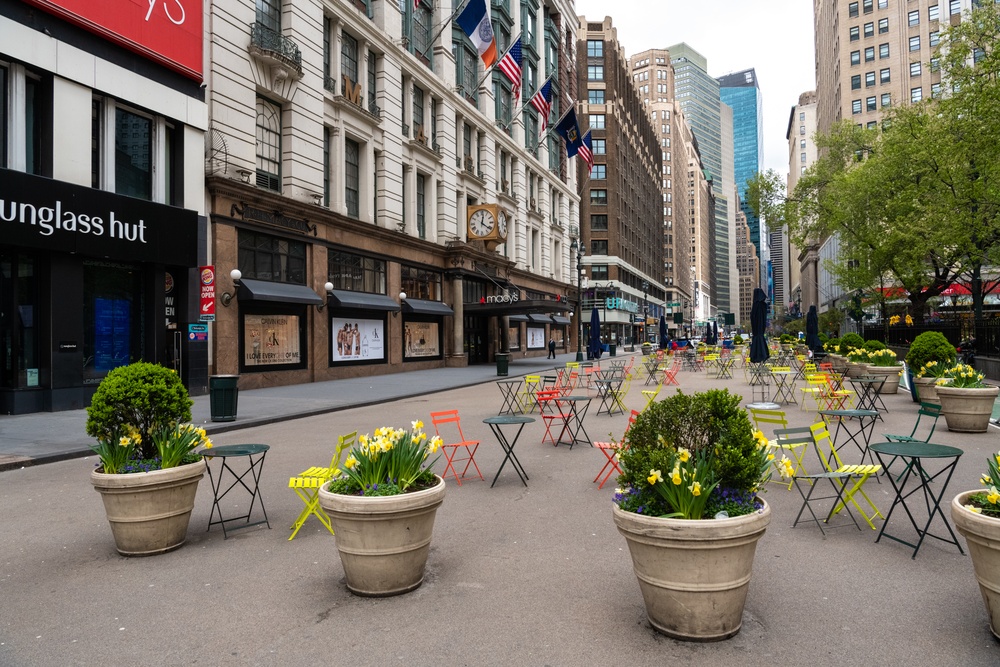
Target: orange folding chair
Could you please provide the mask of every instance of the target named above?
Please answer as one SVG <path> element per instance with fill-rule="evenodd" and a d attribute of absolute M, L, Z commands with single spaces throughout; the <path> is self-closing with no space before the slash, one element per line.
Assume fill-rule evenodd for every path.
<path fill-rule="evenodd" d="M 546 443 L 547 439 L 554 445 L 557 445 L 566 429 L 566 424 L 568 416 L 561 411 L 561 407 L 558 401 L 561 395 L 560 389 L 544 389 L 536 391 L 536 397 L 545 427 L 545 433 L 542 439 L 542 443 Z M 558 436 L 551 433 L 552 423 L 558 423 L 561 427 Z"/>
<path fill-rule="evenodd" d="M 480 480 L 484 479 L 474 459 L 474 455 L 480 443 L 478 440 L 467 440 L 462 431 L 458 410 L 431 412 L 431 418 L 436 433 L 442 440 L 441 448 L 447 461 L 442 478 L 446 477 L 449 469 L 460 487 L 470 465 L 474 467 Z M 461 475 L 458 474 L 454 464 L 463 461 L 467 461 Z M 467 456 L 463 457 L 457 457 L 458 451 L 464 451 Z M 441 432 L 444 426 L 445 433 Z M 457 439 L 453 436 L 457 433 Z"/>
<path fill-rule="evenodd" d="M 614 472 L 622 473 L 618 463 L 617 458 L 618 451 L 622 446 L 622 442 L 606 441 L 599 442 L 595 441 L 592 446 L 599 449 L 605 456 L 607 460 L 603 467 L 593 481 L 596 482 L 604 475 L 598 487 L 600 490 Z M 629 430 L 636 420 L 640 413 L 639 411 L 632 409 L 622 440 L 623 441 Z"/>

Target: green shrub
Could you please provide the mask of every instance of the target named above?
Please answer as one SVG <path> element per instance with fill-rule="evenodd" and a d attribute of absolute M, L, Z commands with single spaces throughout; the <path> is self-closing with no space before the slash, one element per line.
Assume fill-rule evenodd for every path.
<path fill-rule="evenodd" d="M 910 347 L 905 359 L 908 367 L 916 371 L 920 369 L 929 361 L 936 361 L 949 367 L 953 366 L 956 360 L 956 349 L 941 332 L 934 331 L 926 331 L 916 337 Z"/>
<path fill-rule="evenodd" d="M 861 336 L 852 332 L 844 335 L 840 340 L 840 345 L 842 349 L 842 355 L 846 350 L 853 349 L 859 349 L 864 348 L 865 341 Z"/>
<path fill-rule="evenodd" d="M 880 341 L 876 340 L 869 340 L 864 343 L 864 349 L 868 351 L 876 351 L 886 349 L 886 345 Z"/>
<path fill-rule="evenodd" d="M 185 387 L 175 372 L 157 364 L 139 362 L 114 369 L 102 380 L 87 410 L 88 418 L 86 425 L 86 434 L 99 439 L 107 439 L 132 427 L 142 436 L 141 453 L 142 458 L 153 458 L 158 454 L 150 434 L 164 428 L 172 428 L 180 422 L 190 421 L 192 402 Z"/>
<path fill-rule="evenodd" d="M 783 344 L 790 344 L 794 342 L 796 338 L 790 334 L 786 333 L 782 333 L 779 338 L 779 342 Z"/>
<path fill-rule="evenodd" d="M 833 337 L 828 339 L 824 345 L 824 349 L 829 353 L 838 353 L 838 349 L 841 342 L 841 338 Z"/>
<path fill-rule="evenodd" d="M 821 331 L 818 335 L 821 344 L 825 345 L 830 339 L 828 335 L 826 334 L 822 332 Z"/>
<path fill-rule="evenodd" d="M 733 339 L 735 345 L 740 345 L 744 343 L 744 339 L 741 334 L 736 334 Z"/>

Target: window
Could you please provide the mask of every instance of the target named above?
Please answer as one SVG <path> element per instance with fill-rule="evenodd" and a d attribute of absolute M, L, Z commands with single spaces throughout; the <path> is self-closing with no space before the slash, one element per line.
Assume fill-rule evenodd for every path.
<path fill-rule="evenodd" d="M 418 173 L 416 177 L 416 216 L 417 236 L 421 239 L 426 239 L 426 214 L 425 201 L 426 179 L 425 175 Z"/>
<path fill-rule="evenodd" d="M 435 301 L 440 301 L 442 297 L 442 274 L 439 272 L 402 264 L 400 268 L 401 278 L 401 291 L 406 292 L 407 297 Z"/>
<path fill-rule="evenodd" d="M 864 37 L 869 38 L 874 36 L 874 22 L 869 22 L 864 24 Z"/>
<path fill-rule="evenodd" d="M 412 89 L 412 113 L 413 137 L 417 136 L 417 129 L 424 130 L 424 99 L 425 95 L 423 90 L 417 86 L 415 84 Z"/>
<path fill-rule="evenodd" d="M 936 72 L 940 70 L 940 57 L 933 57 L 930 61 L 930 68 L 931 72 Z"/>
<path fill-rule="evenodd" d="M 877 121 L 869 121 L 866 125 L 866 129 L 876 129 L 877 127 Z"/>
<path fill-rule="evenodd" d="M 858 41 L 860 38 L 860 30 L 858 26 L 852 26 L 849 30 L 850 41 Z"/>
<path fill-rule="evenodd" d="M 596 114 L 590 116 L 591 128 L 594 129 L 605 129 L 605 114 Z"/>
<path fill-rule="evenodd" d="M 341 68 L 341 74 L 346 77 L 354 84 L 358 84 L 358 62 L 359 56 L 357 39 L 352 36 L 348 33 L 342 31 Z"/>
<path fill-rule="evenodd" d="M 921 63 L 919 61 L 910 63 L 909 67 L 910 75 L 911 77 L 915 76 L 919 76 L 921 73 Z"/>
<path fill-rule="evenodd" d="M 386 294 L 386 263 L 382 260 L 330 249 L 328 253 L 328 269 L 327 280 L 334 284 L 334 289 L 357 292 L 364 292 L 378 294 Z M 407 267 L 401 266 L 401 278 L 407 275 Z M 407 294 L 411 294 L 410 290 L 406 289 Z"/>
<path fill-rule="evenodd" d="M 603 58 L 603 40 L 587 40 L 587 58 Z"/>
<path fill-rule="evenodd" d="M 853 18 L 858 17 L 859 13 L 859 2 L 852 2 L 848 4 L 849 13 L 849 17 Z"/>
<path fill-rule="evenodd" d="M 852 114 L 858 114 L 862 113 L 862 102 L 860 99 L 852 100 Z"/>
<path fill-rule="evenodd" d="M 956 15 L 960 14 L 961 8 L 961 0 L 949 0 L 949 15 Z"/>
<path fill-rule="evenodd" d="M 805 152 L 801 152 L 803 153 L 800 153 L 800 162 L 805 163 L 807 160 L 807 155 Z"/>
<path fill-rule="evenodd" d="M 873 10 L 873 4 L 872 0 L 863 0 L 863 10 L 865 14 L 871 13 Z"/>
<path fill-rule="evenodd" d="M 806 147 L 806 143 L 807 143 L 805 139 L 801 139 L 800 142 L 800 147 L 801 149 L 805 149 Z"/>
<path fill-rule="evenodd" d="M 882 59 L 890 57 L 890 48 L 888 43 L 884 43 L 879 45 L 879 58 Z"/>
<path fill-rule="evenodd" d="M 113 369 L 144 357 L 144 320 L 142 272 L 141 266 L 119 263 L 109 264 L 84 260 L 82 282 L 82 313 L 83 331 L 82 360 L 84 381 L 100 379 Z M 6 318 L 13 321 L 4 332 L 4 342 L 7 361 L 0 370 L 0 377 L 15 374 L 5 384 L 24 382 L 25 369 L 38 367 L 38 332 L 42 327 L 37 318 L 22 317 Z M 12 278 L 12 292 L 19 313 L 38 313 L 39 268 L 34 257 L 23 252 L 18 255 L 0 253 L 5 278 Z M 20 355 L 10 355 L 12 342 Z"/>
<path fill-rule="evenodd" d="M 281 118 L 280 107 L 266 99 L 258 97 L 256 107 L 256 186 L 276 191 L 281 191 Z"/>
<path fill-rule="evenodd" d="M 593 155 L 602 155 L 606 154 L 606 140 L 602 139 L 592 138 L 592 151 Z"/>
<path fill-rule="evenodd" d="M 850 61 L 851 65 L 857 65 L 861 63 L 860 56 L 860 51 L 855 50 L 850 53 Z"/>
<path fill-rule="evenodd" d="M 593 81 L 599 81 L 604 80 L 604 69 L 603 65 L 588 65 L 587 69 L 588 75 L 588 80 Z"/>
<path fill-rule="evenodd" d="M 256 0 L 256 21 L 267 29 L 277 33 L 281 33 L 281 0 Z"/>
<path fill-rule="evenodd" d="M 608 255 L 608 240 L 595 240 L 597 239 L 591 241 L 591 255 Z"/>
<path fill-rule="evenodd" d="M 588 90 L 588 104 L 605 104 L 605 91 L 600 89 L 596 90 Z"/>
<path fill-rule="evenodd" d="M 152 196 L 152 119 L 118 107 L 115 111 L 115 193 L 149 200 Z"/>
<path fill-rule="evenodd" d="M 913 27 L 918 26 L 920 22 L 919 17 L 919 10 L 913 10 L 908 12 L 908 26 Z"/>
<path fill-rule="evenodd" d="M 806 133 L 806 128 L 804 125 L 800 125 L 799 132 L 800 135 L 805 135 Z"/>
<path fill-rule="evenodd" d="M 866 87 L 871 87 L 875 85 L 875 71 L 865 73 L 865 83 Z"/>
<path fill-rule="evenodd" d="M 592 280 L 597 281 L 604 281 L 608 280 L 608 265 L 604 264 L 595 264 L 590 266 Z"/>
<path fill-rule="evenodd" d="M 939 31 L 933 31 L 929 33 L 929 47 L 935 47 L 939 45 L 940 39 L 940 35 Z"/>
<path fill-rule="evenodd" d="M 800 121 L 804 121 L 805 119 L 805 112 L 801 112 L 801 110 L 799 114 L 799 119 Z"/>
<path fill-rule="evenodd" d="M 916 87 L 911 90 L 910 100 L 911 98 L 911 103 L 916 103 L 922 100 L 922 91 L 921 87 Z"/>
<path fill-rule="evenodd" d="M 590 218 L 591 222 L 591 231 L 607 231 L 608 227 L 608 216 L 605 214 L 592 214 Z"/>
<path fill-rule="evenodd" d="M 920 51 L 920 37 L 918 34 L 917 36 L 913 36 L 909 38 L 909 51 Z"/>
<path fill-rule="evenodd" d="M 879 34 L 888 33 L 889 29 L 888 18 L 881 18 L 878 22 L 878 30 Z"/>
<path fill-rule="evenodd" d="M 941 83 L 931 83 L 931 98 L 939 98 L 941 95 Z"/>
<path fill-rule="evenodd" d="M 591 171 L 591 180 L 606 180 L 607 176 L 607 166 L 604 164 L 595 164 Z"/>
<path fill-rule="evenodd" d="M 603 206 L 607 205 L 607 189 L 590 189 L 590 204 Z"/>
<path fill-rule="evenodd" d="M 886 9 L 888 6 L 888 0 L 878 0 L 878 9 Z"/>
<path fill-rule="evenodd" d="M 244 278 L 276 282 L 299 284 L 306 284 L 306 243 L 241 229 L 238 233 L 238 266 Z"/>
<path fill-rule="evenodd" d="M 885 68 L 880 70 L 880 83 L 884 84 L 890 82 L 890 68 Z"/>
<path fill-rule="evenodd" d="M 883 108 L 887 108 L 891 106 L 891 97 L 890 93 L 883 93 L 881 96 L 881 105 Z"/>
<path fill-rule="evenodd" d="M 478 75 L 479 57 L 477 52 L 460 28 L 454 28 L 453 33 L 452 51 L 456 62 L 456 86 L 459 90 L 458 92 L 470 103 L 478 107 Z M 529 72 L 533 72 L 533 66 L 526 58 L 523 63 L 524 85 L 527 90 L 534 90 L 534 79 L 529 77 Z"/>
<path fill-rule="evenodd" d="M 877 110 L 877 99 L 874 95 L 866 98 L 866 111 L 873 111 Z"/>
<path fill-rule="evenodd" d="M 367 92 L 368 108 L 372 113 L 376 113 L 377 105 L 377 54 L 370 50 L 368 53 L 367 71 L 368 87 Z"/>
<path fill-rule="evenodd" d="M 931 5 L 928 9 L 928 21 L 935 21 L 939 20 L 939 7 L 936 3 L 935 5 Z"/>
<path fill-rule="evenodd" d="M 875 61 L 875 47 L 866 47 L 865 50 L 865 62 Z"/>
<path fill-rule="evenodd" d="M 861 88 L 861 75 L 859 74 L 857 75 L 852 75 L 851 80 L 851 89 L 856 90 Z"/>
<path fill-rule="evenodd" d="M 359 218 L 360 188 L 360 144 L 352 139 L 345 139 L 345 196 L 348 216 Z"/>

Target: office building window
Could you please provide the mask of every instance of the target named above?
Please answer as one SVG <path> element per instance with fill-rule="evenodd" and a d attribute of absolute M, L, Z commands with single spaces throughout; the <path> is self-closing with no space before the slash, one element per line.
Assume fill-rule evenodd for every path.
<path fill-rule="evenodd" d="M 608 255 L 608 240 L 591 240 L 591 255 Z"/>
<path fill-rule="evenodd" d="M 851 89 L 856 90 L 861 88 L 861 74 L 852 75 L 851 80 Z"/>
<path fill-rule="evenodd" d="M 877 121 L 869 121 L 866 125 L 866 129 L 876 129 L 877 127 Z"/>
<path fill-rule="evenodd" d="M 891 106 L 891 97 L 890 93 L 883 93 L 881 96 L 881 105 L 883 108 L 887 108 Z"/>
<path fill-rule="evenodd" d="M 916 87 L 911 90 L 911 103 L 916 103 L 922 100 L 922 87 Z"/>
<path fill-rule="evenodd" d="M 935 5 L 931 5 L 928 9 L 928 21 L 935 21 L 939 20 L 939 7 L 936 3 Z"/>
<path fill-rule="evenodd" d="M 865 83 L 866 87 L 871 87 L 875 85 L 875 71 L 865 73 Z"/>
<path fill-rule="evenodd" d="M 888 43 L 884 43 L 879 45 L 879 58 L 882 59 L 890 57 L 890 48 Z"/>
<path fill-rule="evenodd" d="M 865 14 L 871 13 L 873 10 L 873 0 L 863 0 L 863 10 Z"/>
<path fill-rule="evenodd" d="M 862 102 L 860 99 L 852 100 L 852 114 L 858 114 L 862 113 Z"/>
<path fill-rule="evenodd" d="M 857 65 L 861 63 L 860 56 L 860 51 L 855 50 L 850 53 L 850 61 L 851 65 Z"/>
<path fill-rule="evenodd" d="M 801 152 L 803 153 L 800 153 L 800 162 L 805 163 L 807 160 L 807 155 L 805 152 Z"/>
<path fill-rule="evenodd" d="M 341 74 L 347 77 L 351 82 L 356 84 L 358 81 L 358 60 L 359 56 L 357 39 L 345 32 L 342 32 L 341 41 L 342 45 L 341 56 Z"/>
<path fill-rule="evenodd" d="M 152 162 L 152 120 L 148 117 L 137 114 L 119 107 L 116 111 L 115 136 L 115 193 L 149 200 L 152 196 L 152 181 L 153 177 Z M 276 140 L 280 150 L 280 135 Z"/>
<path fill-rule="evenodd" d="M 877 110 L 877 99 L 874 95 L 866 98 L 866 111 L 873 111 Z"/>
<path fill-rule="evenodd" d="M 933 57 L 930 61 L 930 72 L 936 72 L 940 70 L 940 57 Z"/>
<path fill-rule="evenodd" d="M 608 227 L 608 216 L 605 214 L 592 214 L 590 218 L 591 222 L 591 231 L 607 231 Z"/>
<path fill-rule="evenodd" d="M 915 76 L 919 76 L 921 73 L 921 63 L 918 61 L 910 63 L 909 68 L 911 77 Z"/>
<path fill-rule="evenodd" d="M 806 129 L 804 125 L 801 125 L 799 129 L 799 134 L 801 135 L 805 135 L 806 133 Z"/>
<path fill-rule="evenodd" d="M 304 242 L 291 240 L 241 229 L 238 233 L 238 267 L 244 278 L 296 284 L 306 284 L 306 246 Z"/>
<path fill-rule="evenodd" d="M 885 68 L 880 70 L 880 83 L 886 84 L 890 82 L 890 68 Z"/>
<path fill-rule="evenodd" d="M 340 290 L 381 294 L 386 294 L 386 264 L 384 260 L 377 259 L 330 249 L 328 253 L 328 272 L 327 279 L 334 284 L 334 289 Z M 401 279 L 405 280 L 409 274 L 408 267 L 402 266 L 401 271 Z M 406 289 L 407 294 L 414 294 L 411 290 Z"/>
<path fill-rule="evenodd" d="M 605 129 L 605 114 L 596 114 L 590 116 L 591 128 L 596 129 Z"/>
<path fill-rule="evenodd" d="M 587 58 L 603 58 L 603 40 L 587 40 Z"/>
<path fill-rule="evenodd" d="M 359 143 L 350 139 L 345 139 L 345 196 L 348 216 L 359 218 L 360 186 L 360 147 Z"/>
<path fill-rule="evenodd" d="M 917 36 L 913 36 L 909 38 L 909 51 L 913 52 L 914 51 L 920 51 L 920 39 L 919 35 Z"/>
<path fill-rule="evenodd" d="M 607 177 L 607 166 L 604 164 L 595 164 L 591 171 L 591 180 L 605 180 Z"/>
<path fill-rule="evenodd" d="M 860 38 L 860 28 L 857 26 L 853 26 L 849 28 L 849 35 L 850 41 L 858 41 Z"/>
<path fill-rule="evenodd" d="M 602 155 L 606 154 L 606 139 L 598 139 L 594 138 L 592 141 L 592 153 L 595 155 Z"/>
<path fill-rule="evenodd" d="M 919 17 L 919 10 L 913 10 L 908 12 L 908 26 L 913 27 L 918 26 L 920 22 Z"/>
<path fill-rule="evenodd" d="M 259 96 L 256 103 L 256 186 L 280 192 L 281 188 L 281 111 L 279 106 Z"/>
<path fill-rule="evenodd" d="M 804 121 L 805 119 L 805 112 L 800 112 L 799 115 L 799 119 L 800 121 Z"/>
<path fill-rule="evenodd" d="M 865 38 L 873 37 L 874 33 L 874 22 L 869 22 L 864 24 L 864 34 Z"/>
<path fill-rule="evenodd" d="M 879 34 L 888 33 L 889 29 L 888 18 L 881 18 L 878 22 L 878 30 Z"/>
<path fill-rule="evenodd" d="M 590 204 L 603 206 L 607 205 L 607 189 L 590 189 Z"/>
<path fill-rule="evenodd" d="M 929 46 L 933 48 L 939 45 L 940 39 L 940 35 L 939 31 L 933 31 L 929 33 Z"/>
<path fill-rule="evenodd" d="M 434 301 L 440 301 L 442 297 L 442 273 L 414 266 L 400 265 L 400 283 L 401 291 L 405 292 L 408 297 Z"/>
<path fill-rule="evenodd" d="M 949 15 L 956 15 L 960 14 L 961 10 L 961 0 L 949 0 Z"/>
<path fill-rule="evenodd" d="M 600 81 L 604 79 L 604 69 L 603 65 L 588 65 L 587 69 L 588 73 L 588 80 L 593 81 Z"/>
<path fill-rule="evenodd" d="M 931 98 L 939 98 L 941 95 L 941 83 L 931 83 Z"/>
<path fill-rule="evenodd" d="M 806 147 L 806 143 L 807 143 L 805 139 L 801 139 L 800 142 L 800 147 L 801 149 L 805 149 Z"/>
<path fill-rule="evenodd" d="M 420 239 L 426 239 L 426 210 L 425 205 L 426 177 L 422 174 L 418 173 L 416 177 L 416 216 L 417 234 Z"/>
<path fill-rule="evenodd" d="M 875 47 L 866 47 L 865 50 L 865 62 L 875 61 Z"/>
<path fill-rule="evenodd" d="M 859 13 L 859 2 L 852 2 L 848 4 L 849 12 L 849 17 L 853 18 L 858 17 Z"/>
<path fill-rule="evenodd" d="M 888 0 L 878 0 L 878 9 L 886 9 L 888 6 Z"/>
<path fill-rule="evenodd" d="M 598 90 L 588 90 L 588 104 L 605 104 L 605 90 Z"/>
<path fill-rule="evenodd" d="M 604 264 L 591 265 L 591 279 L 595 281 L 604 281 L 608 280 L 608 265 Z"/>

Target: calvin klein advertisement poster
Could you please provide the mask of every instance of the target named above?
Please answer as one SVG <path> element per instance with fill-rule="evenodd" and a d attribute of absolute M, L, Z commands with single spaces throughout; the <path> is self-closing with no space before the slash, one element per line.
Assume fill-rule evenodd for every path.
<path fill-rule="evenodd" d="M 439 322 L 421 322 L 407 321 L 404 326 L 404 354 L 407 359 L 415 358 L 436 357 L 441 356 L 440 345 Z"/>
<path fill-rule="evenodd" d="M 244 366 L 249 367 L 276 365 L 298 364 L 302 361 L 300 350 L 300 328 L 299 317 L 295 315 L 270 315 L 244 314 Z"/>
<path fill-rule="evenodd" d="M 368 320 L 353 318 L 332 318 L 331 345 L 331 363 L 362 360 L 381 361 L 385 360 L 384 329 L 384 322 L 380 320 Z"/>

